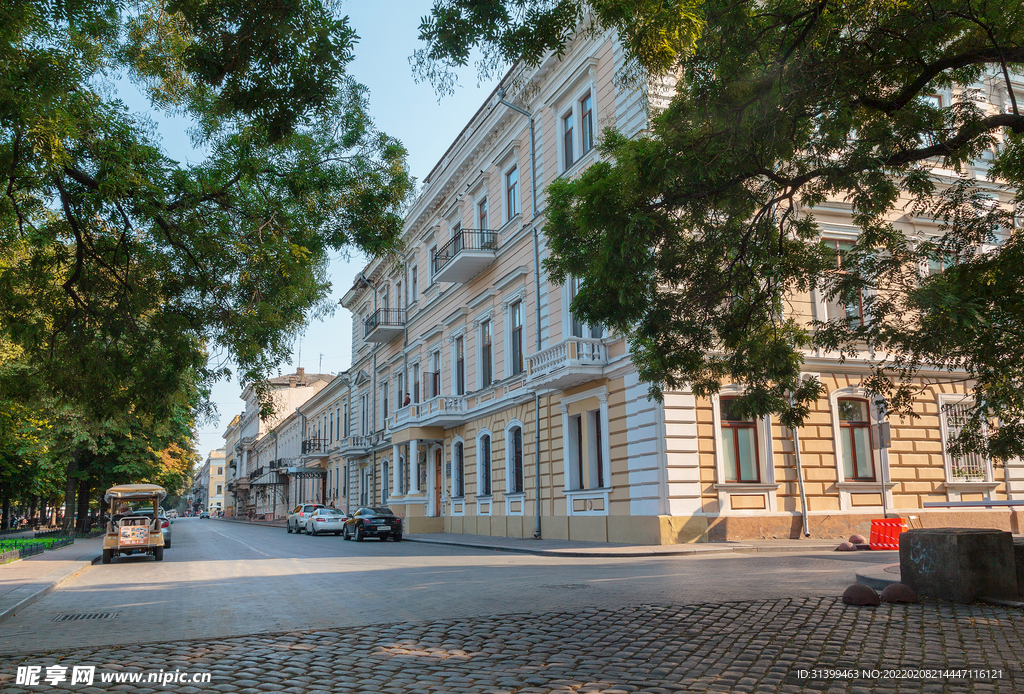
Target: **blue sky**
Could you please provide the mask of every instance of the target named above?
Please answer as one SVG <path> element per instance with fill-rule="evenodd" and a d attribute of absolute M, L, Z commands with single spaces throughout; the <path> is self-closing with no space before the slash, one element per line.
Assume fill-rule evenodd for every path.
<path fill-rule="evenodd" d="M 415 84 L 408 58 L 420 44 L 417 37 L 420 18 L 429 12 L 432 0 L 349 0 L 341 4 L 341 12 L 347 14 L 360 39 L 350 73 L 370 90 L 370 110 L 379 129 L 402 141 L 408 150 L 411 173 L 420 181 L 427 175 L 494 87 L 492 80 L 480 85 L 473 68 L 460 73 L 460 89 L 440 101 L 430 84 Z M 336 373 L 347 368 L 351 361 L 351 318 L 347 311 L 338 307 L 333 317 L 311 323 L 301 341 L 301 363 L 297 343 L 291 365 L 282 364 L 281 373 L 291 373 L 298 364 L 311 372 Z M 213 398 L 220 414 L 218 423 L 201 425 L 198 432 L 198 451 L 205 458 L 210 451 L 223 446 L 222 432 L 232 417 L 243 409 L 238 382 L 233 380 L 214 387 Z M 173 157 L 183 160 L 196 155 L 191 148 L 186 131 L 188 123 L 150 114 L 159 122 L 165 145 Z M 354 256 L 349 261 L 339 255 L 331 264 L 332 300 L 335 304 L 353 283 L 356 274 L 365 264 L 364 258 Z"/>

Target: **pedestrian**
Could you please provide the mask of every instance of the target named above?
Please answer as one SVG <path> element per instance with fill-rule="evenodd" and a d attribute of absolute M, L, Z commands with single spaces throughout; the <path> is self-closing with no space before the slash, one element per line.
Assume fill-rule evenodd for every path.
<path fill-rule="evenodd" d="M 248 522 L 252 522 L 254 516 L 254 512 L 253 509 L 249 509 L 248 512 Z"/>
<path fill-rule="evenodd" d="M 411 402 L 410 396 L 407 392 L 404 397 L 403 406 L 408 406 Z"/>

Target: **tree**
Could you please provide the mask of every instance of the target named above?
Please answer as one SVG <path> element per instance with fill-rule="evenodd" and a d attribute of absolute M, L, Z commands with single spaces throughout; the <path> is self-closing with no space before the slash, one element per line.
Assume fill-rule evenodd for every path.
<path fill-rule="evenodd" d="M 367 111 L 367 93 L 345 71 L 357 39 L 351 27 L 324 2 L 162 0 L 49 3 L 38 0 L 11 0 L 0 9 L 0 341 L 16 346 L 20 378 L 0 378 L 0 396 L 48 404 L 68 426 L 69 498 L 79 457 L 98 453 L 94 443 L 118 424 L 127 427 L 172 416 L 184 402 L 202 412 L 209 383 L 230 373 L 207 365 L 209 352 L 225 353 L 237 363 L 241 381 L 265 395 L 264 378 L 289 355 L 293 336 L 313 313 L 328 311 L 326 267 L 331 253 L 356 249 L 374 256 L 394 248 L 401 228 L 401 213 L 412 188 L 400 143 L 375 130 Z M 206 157 L 186 164 L 160 147 L 159 133 L 144 115 L 131 113 L 117 97 L 117 76 L 131 78 L 157 108 L 193 118 L 192 140 Z"/>
<path fill-rule="evenodd" d="M 584 280 L 572 311 L 587 322 L 608 324 L 628 337 L 641 379 L 653 383 L 652 393 L 689 384 L 698 395 L 712 394 L 724 380 L 749 387 L 741 406 L 750 414 L 778 413 L 785 424 L 799 425 L 821 390 L 818 383 L 799 380 L 804 351 L 818 347 L 846 357 L 871 351 L 875 373 L 868 383 L 894 414 L 913 417 L 914 377 L 927 368 L 964 373 L 976 396 L 972 419 L 952 450 L 980 450 L 999 458 L 1024 454 L 1024 287 L 1020 273 L 1024 241 L 1019 223 L 1024 182 L 1024 117 L 1019 108 L 1024 60 L 1024 16 L 1019 3 L 995 0 L 943 0 L 927 3 L 881 3 L 870 0 L 770 0 L 766 2 L 702 2 L 699 37 L 674 67 L 680 83 L 670 107 L 654 121 L 651 136 L 629 141 L 609 131 L 602 140 L 605 161 L 591 167 L 576 182 L 558 181 L 549 188 L 550 271 L 557 282 L 571 274 Z M 824 244 L 814 209 L 830 200 L 848 204 L 859 235 L 842 249 Z M 814 288 L 840 306 L 862 301 L 865 320 L 840 316 L 817 323 L 799 319 L 788 303 Z M 935 220 L 940 233 L 921 237 L 893 221 L 903 214 Z M 445 19 L 442 9 L 471 3 L 437 3 L 434 18 Z M 1000 426 L 983 436 L 986 420 L 998 416 Z M 653 72 L 665 67 L 634 55 Z M 987 170 L 987 179 L 975 175 L 978 160 Z M 943 270 L 931 276 L 921 270 L 930 264 Z"/>
<path fill-rule="evenodd" d="M 145 401 L 118 375 L 152 353 L 143 378 L 154 387 L 194 368 L 205 376 L 206 349 L 225 348 L 238 364 L 243 382 L 257 384 L 290 352 L 291 338 L 313 311 L 324 310 L 328 254 L 355 249 L 374 255 L 394 247 L 411 184 L 400 143 L 375 131 L 368 115 L 366 91 L 344 72 L 356 39 L 351 27 L 318 1 L 205 3 L 195 0 L 141 2 L 126 11 L 114 0 L 53 5 L 35 0 L 17 0 L 4 6 L 0 32 L 0 156 L 4 193 L 0 199 L 0 235 L 4 262 L 0 266 L 0 317 L 10 338 L 26 350 L 27 363 L 47 369 L 50 381 L 62 381 L 61 394 L 95 405 L 101 394 L 123 410 L 124 398 Z M 145 90 L 156 107 L 194 118 L 193 140 L 208 155 L 202 162 L 181 164 L 161 149 L 151 122 L 128 111 L 116 96 L 110 74 L 125 73 Z"/>

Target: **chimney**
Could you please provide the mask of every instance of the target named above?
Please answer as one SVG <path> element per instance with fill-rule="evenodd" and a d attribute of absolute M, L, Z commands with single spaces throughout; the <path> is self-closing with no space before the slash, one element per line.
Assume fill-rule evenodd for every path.
<path fill-rule="evenodd" d="M 299 386 L 305 386 L 305 380 L 304 367 L 297 367 L 297 378 Z"/>
<path fill-rule="evenodd" d="M 289 375 L 289 387 L 291 388 L 295 388 L 296 386 L 296 375 L 292 374 L 293 375 Z"/>

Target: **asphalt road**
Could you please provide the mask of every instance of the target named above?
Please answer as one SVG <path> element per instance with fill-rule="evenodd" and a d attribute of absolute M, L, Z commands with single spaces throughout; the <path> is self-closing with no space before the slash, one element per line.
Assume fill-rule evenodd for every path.
<path fill-rule="evenodd" d="M 283 529 L 184 517 L 173 525 L 173 544 L 159 564 L 148 557 L 120 558 L 109 565 L 96 565 L 6 622 L 0 633 L 0 653 L 35 653 L 75 647 L 221 637 L 322 628 L 344 630 L 369 625 L 413 624 L 448 619 L 591 609 L 616 609 L 633 605 L 686 605 L 786 598 L 838 597 L 863 565 L 889 563 L 892 557 L 861 553 L 839 554 L 741 554 L 650 558 L 581 558 L 547 557 L 409 542 L 347 542 L 338 537 L 287 534 Z M 67 615 L 118 612 L 117 619 L 56 621 Z"/>

